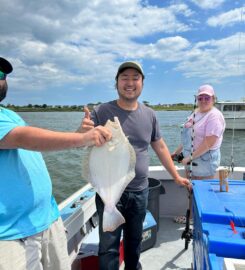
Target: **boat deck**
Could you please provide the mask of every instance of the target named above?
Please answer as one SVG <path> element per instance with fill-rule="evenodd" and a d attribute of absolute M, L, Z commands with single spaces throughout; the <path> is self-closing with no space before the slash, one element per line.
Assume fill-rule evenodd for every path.
<path fill-rule="evenodd" d="M 155 246 L 141 253 L 140 261 L 142 265 L 143 270 L 149 269 L 153 270 L 157 270 L 178 269 L 188 270 L 192 269 L 192 259 L 193 255 L 192 248 L 192 241 L 190 242 L 188 250 L 184 249 L 184 242 L 181 238 L 182 233 L 185 227 L 184 225 L 175 223 L 172 218 L 160 218 L 160 224 L 159 229 L 157 235 L 157 240 Z M 124 269 L 124 265 L 121 265 L 120 270 Z"/>

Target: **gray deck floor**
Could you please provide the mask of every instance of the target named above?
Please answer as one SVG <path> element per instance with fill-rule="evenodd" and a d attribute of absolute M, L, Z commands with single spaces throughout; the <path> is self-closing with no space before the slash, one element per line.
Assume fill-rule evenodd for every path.
<path fill-rule="evenodd" d="M 155 270 L 180 269 L 187 270 L 191 269 L 192 259 L 192 241 L 190 242 L 188 250 L 184 250 L 184 240 L 181 239 L 181 236 L 184 229 L 184 225 L 177 224 L 173 222 L 172 218 L 160 218 L 160 224 L 159 229 L 157 235 L 157 240 L 155 246 L 141 253 L 140 261 L 142 265 L 143 270 L 149 270 L 147 269 Z M 122 265 L 121 265 L 120 269 L 124 269 Z"/>

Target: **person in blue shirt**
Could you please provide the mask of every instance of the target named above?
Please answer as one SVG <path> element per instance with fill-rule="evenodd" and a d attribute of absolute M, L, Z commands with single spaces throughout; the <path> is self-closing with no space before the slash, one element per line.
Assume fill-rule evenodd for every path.
<path fill-rule="evenodd" d="M 65 231 L 56 202 L 52 194 L 52 185 L 50 177 L 44 161 L 39 151 L 50 151 L 80 147 L 93 145 L 100 146 L 111 139 L 111 132 L 104 127 L 99 126 L 85 133 L 81 133 L 82 127 L 79 128 L 77 132 L 56 132 L 44 129 L 28 126 L 19 115 L 12 111 L 0 106 L 0 162 L 1 166 L 0 173 L 0 270 L 7 270 L 13 269 L 18 270 L 32 269 L 39 270 L 67 270 L 71 268 L 67 250 L 67 244 Z M 6 79 L 8 74 L 12 72 L 12 65 L 5 59 L 0 57 L 0 102 L 7 96 L 8 87 Z"/>

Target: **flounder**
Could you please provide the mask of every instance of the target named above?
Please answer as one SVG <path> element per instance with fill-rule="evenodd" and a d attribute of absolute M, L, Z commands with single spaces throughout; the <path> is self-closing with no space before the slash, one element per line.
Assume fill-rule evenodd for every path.
<path fill-rule="evenodd" d="M 101 198 L 104 204 L 103 223 L 103 231 L 113 231 L 126 221 L 116 207 L 116 205 L 126 187 L 135 176 L 135 169 L 136 157 L 135 152 L 132 146 L 129 142 L 122 129 L 119 121 L 117 117 L 114 117 L 114 122 L 108 120 L 105 125 L 112 133 L 112 139 L 104 144 L 103 146 L 97 147 L 95 146 L 90 148 L 87 158 L 87 162 L 83 162 L 83 175 L 84 179 L 89 181 Z"/>

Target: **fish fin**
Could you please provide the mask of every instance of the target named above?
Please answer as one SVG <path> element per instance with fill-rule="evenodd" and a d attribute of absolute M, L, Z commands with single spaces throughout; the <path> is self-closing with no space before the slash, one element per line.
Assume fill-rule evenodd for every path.
<path fill-rule="evenodd" d="M 112 210 L 108 211 L 106 207 L 104 208 L 103 217 L 103 230 L 104 232 L 109 231 L 111 232 L 118 228 L 121 224 L 125 223 L 125 220 L 121 213 L 120 213 L 116 207 L 115 206 Z"/>
<path fill-rule="evenodd" d="M 127 141 L 127 137 L 125 135 L 123 131 L 119 120 L 118 117 L 114 117 L 114 120 L 115 126 L 118 127 L 116 128 L 120 130 L 120 134 L 121 134 L 125 141 Z"/>

